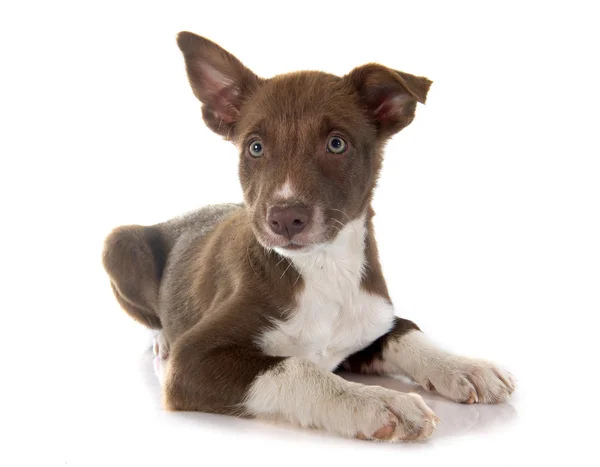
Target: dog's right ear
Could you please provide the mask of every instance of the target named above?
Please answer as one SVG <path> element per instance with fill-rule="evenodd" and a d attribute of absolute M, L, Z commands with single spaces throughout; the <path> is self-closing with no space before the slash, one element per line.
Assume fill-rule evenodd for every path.
<path fill-rule="evenodd" d="M 414 117 L 417 103 L 425 103 L 428 91 L 432 83 L 429 79 L 394 70 L 381 65 L 372 63 L 355 68 L 345 77 L 357 91 L 370 116 L 376 124 L 382 137 L 387 138 L 410 124 Z"/>
<path fill-rule="evenodd" d="M 260 84 L 261 79 L 248 69 L 234 56 L 213 42 L 195 34 L 183 31 L 177 35 L 177 43 L 184 56 L 186 65 L 189 82 L 196 97 L 201 101 L 203 118 L 207 126 L 213 131 L 226 138 L 230 136 L 239 117 L 241 107 L 245 98 Z"/>

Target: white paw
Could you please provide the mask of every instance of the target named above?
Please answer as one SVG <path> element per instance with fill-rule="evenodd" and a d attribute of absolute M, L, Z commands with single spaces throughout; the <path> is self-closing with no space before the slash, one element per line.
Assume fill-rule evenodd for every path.
<path fill-rule="evenodd" d="M 154 357 L 153 362 L 154 372 L 159 382 L 160 386 L 164 386 L 165 377 L 166 373 L 166 360 L 157 355 Z"/>
<path fill-rule="evenodd" d="M 324 427 L 330 430 L 339 432 L 347 436 L 363 439 L 392 441 L 407 440 L 423 440 L 432 434 L 439 420 L 419 395 L 413 393 L 409 394 L 399 392 L 376 386 L 365 386 L 357 385 L 350 388 L 340 396 L 340 404 L 336 408 L 332 425 L 340 425 Z"/>
<path fill-rule="evenodd" d="M 487 361 L 455 356 L 446 356 L 433 367 L 428 368 L 427 372 L 417 381 L 426 389 L 436 391 L 440 394 L 454 401 L 465 403 L 498 403 L 507 400 L 515 389 L 516 382 L 513 376 L 508 372 Z"/>
<path fill-rule="evenodd" d="M 163 332 L 158 332 L 154 337 L 152 346 L 154 354 L 163 360 L 167 358 L 169 354 L 169 348 L 165 338 Z"/>

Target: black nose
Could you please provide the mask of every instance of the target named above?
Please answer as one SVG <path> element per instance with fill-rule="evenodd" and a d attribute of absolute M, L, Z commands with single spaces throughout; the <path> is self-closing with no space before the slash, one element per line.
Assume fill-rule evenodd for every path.
<path fill-rule="evenodd" d="M 277 234 L 286 236 L 290 240 L 297 234 L 303 231 L 310 219 L 311 213 L 307 207 L 299 206 L 273 206 L 268 209 L 267 221 L 272 231 Z"/>

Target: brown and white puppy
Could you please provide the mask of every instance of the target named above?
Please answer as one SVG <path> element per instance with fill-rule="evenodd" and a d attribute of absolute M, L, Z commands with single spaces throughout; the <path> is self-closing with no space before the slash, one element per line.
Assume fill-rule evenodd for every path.
<path fill-rule="evenodd" d="M 379 263 L 373 228 L 371 202 L 387 139 L 413 121 L 417 103 L 424 103 L 431 81 L 376 64 L 362 65 L 343 77 L 317 72 L 298 72 L 267 79 L 259 78 L 220 46 L 187 31 L 177 36 L 194 94 L 201 101 L 204 120 L 210 129 L 234 143 L 240 152 L 239 173 L 245 203 L 206 207 L 194 213 L 153 226 L 126 226 L 115 229 L 106 240 L 103 261 L 118 301 L 131 316 L 151 328 L 162 330 L 157 340 L 165 407 L 174 410 L 190 410 L 285 420 L 303 426 L 318 427 L 344 436 L 370 439 L 409 440 L 426 438 L 433 432 L 437 418 L 420 396 L 346 381 L 331 371 L 341 368 L 357 372 L 407 375 L 425 388 L 462 403 L 496 403 L 504 400 L 515 390 L 512 375 L 485 361 L 455 356 L 432 345 L 414 323 L 396 317 Z"/>

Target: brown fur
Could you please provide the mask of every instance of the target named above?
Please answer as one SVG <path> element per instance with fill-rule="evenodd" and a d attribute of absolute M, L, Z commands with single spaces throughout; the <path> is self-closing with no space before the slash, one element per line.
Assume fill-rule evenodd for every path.
<path fill-rule="evenodd" d="M 383 146 L 389 137 L 412 122 L 417 102 L 424 102 L 431 81 L 372 64 L 357 68 L 343 78 L 320 72 L 298 72 L 267 79 L 257 77 L 234 57 L 210 41 L 190 33 L 181 33 L 177 41 L 184 55 L 191 87 L 202 104 L 203 118 L 209 128 L 237 145 L 240 152 L 239 176 L 244 192 L 245 205 L 208 208 L 191 216 L 150 227 L 128 226 L 116 229 L 106 240 L 104 264 L 119 302 L 131 316 L 149 327 L 162 328 L 170 349 L 165 395 L 168 408 L 245 415 L 241 405 L 250 384 L 258 375 L 280 363 L 286 356 L 265 356 L 255 344 L 256 338 L 269 327 L 271 318 L 285 319 L 305 283 L 289 261 L 271 248 L 284 245 L 290 240 L 274 236 L 265 222 L 268 209 L 279 202 L 273 193 L 288 180 L 295 187 L 295 203 L 323 213 L 322 220 L 313 216 L 305 231 L 295 237 L 301 245 L 329 242 L 336 237 L 339 227 L 367 212 L 366 269 L 362 282 L 363 290 L 390 299 L 380 267 L 373 230 L 371 200 L 381 165 Z M 340 135 L 350 146 L 345 154 L 333 154 L 325 151 L 330 135 Z M 248 154 L 248 143 L 258 137 L 264 146 L 264 155 L 257 159 Z"/>

